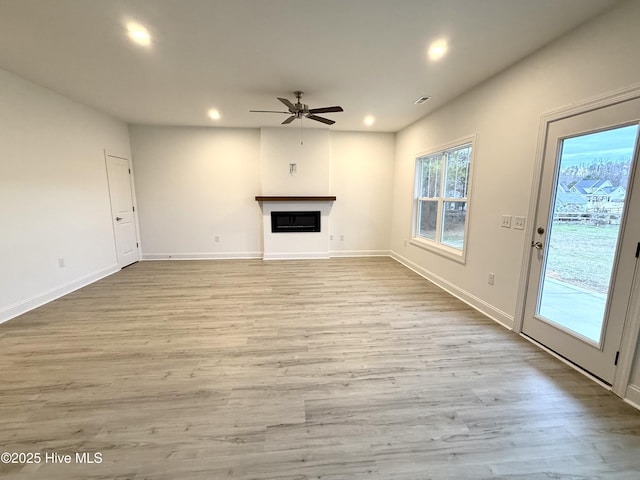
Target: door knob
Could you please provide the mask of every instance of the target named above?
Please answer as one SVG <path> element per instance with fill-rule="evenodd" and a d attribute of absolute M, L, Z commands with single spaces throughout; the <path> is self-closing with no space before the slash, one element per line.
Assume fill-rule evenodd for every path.
<path fill-rule="evenodd" d="M 542 242 L 536 241 L 538 242 L 533 242 L 532 241 L 531 246 L 536 248 L 537 249 L 541 250 L 543 247 L 543 246 Z"/>
<path fill-rule="evenodd" d="M 116 217 L 116 221 L 120 221 L 124 218 L 121 217 Z"/>

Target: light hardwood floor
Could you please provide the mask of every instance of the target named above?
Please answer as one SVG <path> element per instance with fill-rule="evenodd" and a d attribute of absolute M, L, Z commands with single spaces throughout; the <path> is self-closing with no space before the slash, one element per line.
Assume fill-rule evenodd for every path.
<path fill-rule="evenodd" d="M 299 479 L 384 479 L 397 480 L 515 478 L 640 479 L 640 412 L 534 346 L 486 318 L 391 259 L 371 258 L 318 261 L 239 261 L 143 262 L 0 326 L 0 451 L 13 452 L 102 453 L 101 464 L 0 464 L 0 477 L 10 479 Z"/>

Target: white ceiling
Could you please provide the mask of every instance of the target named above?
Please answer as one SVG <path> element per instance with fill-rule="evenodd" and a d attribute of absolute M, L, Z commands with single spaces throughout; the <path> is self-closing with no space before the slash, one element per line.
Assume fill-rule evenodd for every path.
<path fill-rule="evenodd" d="M 171 125 L 247 127 L 278 126 L 286 115 L 249 113 L 249 109 L 282 110 L 276 95 L 293 99 L 293 90 L 303 90 L 310 108 L 340 104 L 346 112 L 324 115 L 337 121 L 331 129 L 350 130 L 397 131 L 618 2 L 614 0 L 0 0 L 0 67 L 130 123 Z M 132 19 L 149 28 L 154 42 L 149 49 L 132 44 L 126 35 L 125 24 Z M 430 42 L 444 36 L 451 44 L 447 57 L 436 63 L 427 60 L 426 51 Z M 217 108 L 223 117 L 215 123 L 207 117 L 208 108 Z M 366 114 L 376 115 L 376 123 L 370 128 L 362 124 Z M 424 105 L 414 105 L 413 101 L 424 94 L 433 98 Z M 305 119 L 305 126 L 325 126 Z M 296 122 L 281 128 L 296 128 Z"/>

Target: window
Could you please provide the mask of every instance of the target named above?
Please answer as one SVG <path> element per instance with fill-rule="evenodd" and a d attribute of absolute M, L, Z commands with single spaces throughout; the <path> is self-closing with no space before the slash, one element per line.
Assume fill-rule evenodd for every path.
<path fill-rule="evenodd" d="M 472 141 L 460 145 L 416 158 L 416 186 L 414 210 L 414 236 L 415 244 L 435 248 L 449 256 L 464 260 L 465 243 L 471 168 Z"/>

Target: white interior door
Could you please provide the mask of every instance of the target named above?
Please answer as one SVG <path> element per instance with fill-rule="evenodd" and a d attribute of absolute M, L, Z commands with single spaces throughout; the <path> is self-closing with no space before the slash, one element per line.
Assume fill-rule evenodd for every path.
<path fill-rule="evenodd" d="M 630 298 L 640 233 L 640 174 L 634 174 L 637 169 L 640 98 L 630 100 L 548 123 L 534 236 L 532 244 L 529 278 L 522 331 L 526 334 L 609 384 L 613 383 L 622 333 Z"/>
<path fill-rule="evenodd" d="M 137 236 L 131 182 L 130 167 L 128 159 L 106 155 L 106 160 L 112 217 L 117 254 L 118 267 L 122 268 L 139 260 Z"/>

